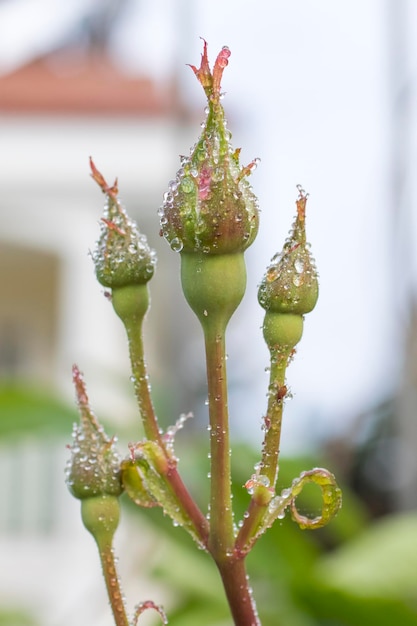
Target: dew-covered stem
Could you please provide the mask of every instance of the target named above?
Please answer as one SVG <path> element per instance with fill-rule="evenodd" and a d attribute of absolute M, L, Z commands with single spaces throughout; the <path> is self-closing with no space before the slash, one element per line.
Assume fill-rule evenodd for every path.
<path fill-rule="evenodd" d="M 287 391 L 285 383 L 285 377 L 286 369 L 289 357 L 289 351 L 283 350 L 281 353 L 278 349 L 276 353 L 271 355 L 270 374 L 270 378 L 268 392 L 268 399 L 267 412 L 265 420 L 265 433 L 261 465 L 260 474 L 267 477 L 270 486 L 274 488 L 277 478 L 280 441 L 281 436 L 282 418 L 284 402 Z"/>
<path fill-rule="evenodd" d="M 290 357 L 290 350 L 276 350 L 271 351 L 270 379 L 268 393 L 267 413 L 265 419 L 265 435 L 263 445 L 262 459 L 259 465 L 259 475 L 263 485 L 268 485 L 273 491 L 277 479 L 280 441 L 284 400 L 287 390 L 285 384 L 285 376 L 287 364 Z M 256 490 L 250 502 L 248 510 L 236 539 L 235 548 L 238 554 L 244 554 L 248 552 L 252 545 L 257 530 L 261 523 L 269 503 L 256 498 Z"/>
<path fill-rule="evenodd" d="M 209 549 L 215 560 L 222 559 L 233 549 L 233 515 L 231 505 L 231 484 L 227 387 L 225 344 L 225 335 L 228 322 L 241 301 L 246 288 L 246 270 L 243 253 L 209 255 L 211 254 L 181 253 L 181 279 L 184 294 L 189 305 L 199 319 L 205 338 L 206 365 L 208 389 L 211 466 L 210 527 Z"/>
<path fill-rule="evenodd" d="M 169 469 L 166 475 L 166 479 L 184 514 L 188 516 L 194 527 L 196 536 L 201 547 L 207 548 L 209 533 L 209 525 L 207 520 L 197 505 L 184 483 L 180 475 L 176 466 L 172 464 Z"/>
<path fill-rule="evenodd" d="M 113 613 L 115 624 L 117 626 L 129 626 L 129 622 L 126 613 L 123 598 L 117 573 L 115 559 L 111 542 L 101 542 L 97 541 L 98 548 L 109 601 Z"/>
<path fill-rule="evenodd" d="M 166 455 L 168 468 L 165 477 L 177 499 L 179 507 L 182 508 L 194 525 L 196 534 L 203 546 L 207 545 L 208 529 L 207 520 L 195 502 L 184 483 L 177 469 L 176 464 L 166 449 L 157 420 L 151 396 L 146 365 L 143 350 L 142 330 L 141 325 L 126 325 L 126 329 L 128 338 L 132 372 L 132 376 L 134 383 L 135 394 L 137 398 L 146 437 L 150 440 L 157 442 Z"/>
<path fill-rule="evenodd" d="M 117 497 L 105 494 L 88 498 L 81 500 L 81 514 L 84 526 L 92 535 L 97 545 L 109 600 L 113 613 L 116 626 L 129 626 L 119 581 L 113 549 L 113 539 L 119 523 L 120 515 L 120 505 Z"/>
<path fill-rule="evenodd" d="M 233 515 L 231 503 L 231 477 L 229 431 L 225 346 L 224 330 L 214 323 L 205 325 L 205 339 L 210 431 L 211 478 L 210 499 L 210 529 L 209 548 L 215 559 L 224 558 L 231 550 L 234 541 L 233 532 Z"/>
<path fill-rule="evenodd" d="M 176 466 L 176 461 L 168 451 L 166 447 L 153 405 L 144 352 L 143 335 L 143 322 L 148 306 L 148 293 L 146 285 L 125 288 L 113 290 L 112 299 L 113 306 L 124 324 L 128 340 L 132 377 L 135 392 L 146 438 L 157 443 L 165 456 L 166 462 L 165 478 L 176 498 L 179 506 L 189 518 L 195 529 L 195 533 L 202 545 L 206 546 L 208 534 L 208 523 L 183 482 Z"/>
<path fill-rule="evenodd" d="M 149 306 L 149 296 L 147 284 L 141 284 L 113 289 L 111 296 L 113 308 L 124 324 L 128 340 L 129 352 L 134 390 L 146 437 L 157 442 L 162 446 L 161 435 L 151 397 L 146 363 L 144 354 L 143 333 L 143 322 Z"/>
<path fill-rule="evenodd" d="M 261 623 L 259 619 L 246 572 L 245 563 L 243 558 L 232 558 L 221 564 L 217 564 L 222 579 L 226 595 L 234 622 L 235 626 L 260 626 Z"/>
<path fill-rule="evenodd" d="M 149 379 L 144 354 L 142 327 L 142 320 L 137 320 L 135 325 L 134 323 L 125 325 L 128 339 L 131 367 L 133 386 L 139 409 L 146 438 L 158 442 L 161 447 L 163 447 L 161 434 L 153 404 L 150 391 Z"/>

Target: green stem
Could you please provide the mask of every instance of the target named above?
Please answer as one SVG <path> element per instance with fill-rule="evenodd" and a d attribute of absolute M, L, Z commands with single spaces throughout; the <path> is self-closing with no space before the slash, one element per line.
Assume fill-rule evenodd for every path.
<path fill-rule="evenodd" d="M 207 324 L 204 329 L 205 339 L 207 374 L 210 430 L 211 480 L 210 509 L 210 531 L 209 548 L 215 559 L 225 557 L 231 550 L 234 542 L 233 529 L 233 518 L 231 488 L 231 474 L 228 411 L 224 330 L 217 324 Z"/>
<path fill-rule="evenodd" d="M 144 356 L 143 335 L 143 322 L 149 306 L 149 296 L 147 284 L 141 284 L 117 288 L 112 290 L 112 304 L 115 311 L 124 324 L 128 339 L 129 352 L 134 389 L 146 437 L 157 442 L 163 448 L 161 435 L 151 398 L 146 365 Z"/>
<path fill-rule="evenodd" d="M 241 301 L 246 288 L 246 271 L 243 252 L 238 253 L 213 255 L 201 253 L 181 253 L 181 278 L 183 291 L 188 303 L 198 318 L 204 333 L 205 343 L 209 409 L 211 466 L 210 525 L 209 550 L 217 562 L 225 560 L 232 550 L 234 541 L 233 524 L 233 513 L 231 503 L 231 479 L 226 369 L 225 358 L 225 334 L 228 322 Z"/>
<path fill-rule="evenodd" d="M 169 469 L 165 476 L 181 507 L 192 521 L 198 537 L 202 544 L 206 547 L 208 536 L 208 523 L 186 487 L 176 467 L 176 463 L 166 450 L 158 424 L 151 396 L 146 365 L 143 353 L 142 330 L 141 325 L 132 326 L 126 323 L 126 328 L 129 344 L 130 357 L 135 391 L 138 402 L 147 439 L 157 442 L 165 454 L 168 463 Z"/>
<path fill-rule="evenodd" d="M 140 286 L 120 288 L 112 292 L 112 301 L 115 311 L 123 321 L 127 335 L 134 388 L 145 433 L 147 439 L 156 442 L 164 453 L 169 468 L 165 476 L 180 506 L 192 522 L 199 540 L 203 546 L 207 546 L 208 534 L 208 523 L 186 487 L 176 467 L 176 462 L 169 453 L 166 448 L 158 423 L 150 392 L 149 378 L 144 355 L 143 336 L 143 322 L 149 303 L 148 293 L 146 284 Z"/>
<path fill-rule="evenodd" d="M 278 471 L 278 462 L 282 423 L 282 419 L 284 400 L 286 394 L 285 377 L 289 354 L 286 352 L 271 358 L 270 373 L 270 379 L 268 391 L 268 399 L 267 414 L 265 422 L 265 436 L 264 440 L 260 474 L 268 478 L 270 486 L 274 487 L 277 479 Z"/>
<path fill-rule="evenodd" d="M 231 474 L 225 343 L 225 332 L 229 321 L 244 295 L 246 283 L 246 273 L 243 253 L 212 255 L 193 253 L 181 253 L 181 277 L 184 294 L 188 303 L 198 318 L 204 332 L 208 391 L 210 432 L 211 474 L 210 510 L 210 531 L 208 549 L 216 563 L 221 576 L 234 621 L 236 626 L 256 626 L 260 625 L 252 598 L 243 558 L 235 553 L 231 485 Z"/>
<path fill-rule="evenodd" d="M 265 420 L 265 427 L 266 431 L 264 440 L 262 457 L 259 474 L 266 477 L 271 488 L 275 488 L 278 472 L 278 465 L 284 398 L 286 393 L 285 376 L 290 350 L 280 352 L 274 349 L 271 353 L 270 379 L 268 391 L 268 397 L 267 414 Z M 238 554 L 246 554 L 253 543 L 258 528 L 268 507 L 268 503 L 261 498 L 257 501 L 256 492 L 252 499 L 235 543 L 235 548 Z"/>
<path fill-rule="evenodd" d="M 149 379 L 144 354 L 144 350 L 142 332 L 142 320 L 133 320 L 133 323 L 126 322 L 125 326 L 128 339 L 132 378 L 135 392 L 146 438 L 155 441 L 163 448 L 163 443 L 150 392 Z"/>

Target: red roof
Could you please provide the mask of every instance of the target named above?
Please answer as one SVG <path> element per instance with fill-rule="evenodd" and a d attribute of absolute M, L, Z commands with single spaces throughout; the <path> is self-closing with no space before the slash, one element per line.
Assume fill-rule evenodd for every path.
<path fill-rule="evenodd" d="M 174 82 L 165 88 L 158 88 L 149 77 L 131 77 L 122 73 L 104 58 L 96 59 L 89 58 L 83 59 L 83 63 L 69 62 L 59 63 L 51 57 L 36 60 L 12 73 L 0 76 L 0 112 L 17 113 L 102 114 L 149 116 L 161 116 L 176 113 L 181 109 Z"/>

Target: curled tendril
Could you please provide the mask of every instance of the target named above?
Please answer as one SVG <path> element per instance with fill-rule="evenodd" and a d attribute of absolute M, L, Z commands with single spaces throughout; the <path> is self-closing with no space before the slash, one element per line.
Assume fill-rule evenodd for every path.
<path fill-rule="evenodd" d="M 163 624 L 168 624 L 168 620 L 166 615 L 163 609 L 160 605 L 156 605 L 152 600 L 148 600 L 142 602 L 135 607 L 135 612 L 133 618 L 132 626 L 137 626 L 139 618 L 145 610 L 152 609 L 156 611 L 159 615 Z"/>
<path fill-rule="evenodd" d="M 290 507 L 291 513 L 293 520 L 297 522 L 302 529 L 316 529 L 324 526 L 337 514 L 341 507 L 342 503 L 342 494 L 332 473 L 325 469 L 321 468 L 314 468 L 314 469 L 302 472 L 299 477 L 293 480 L 291 487 L 284 489 L 281 494 L 277 495 L 270 500 L 268 507 L 260 525 L 258 527 L 256 533 L 245 546 L 244 552 L 248 552 L 256 540 L 278 519 L 282 519 L 285 515 L 287 508 Z M 296 506 L 296 500 L 307 483 L 314 483 L 321 489 L 323 502 L 321 514 L 315 518 L 311 518 L 301 515 Z"/>
<path fill-rule="evenodd" d="M 342 493 L 336 482 L 335 477 L 329 471 L 322 468 L 316 468 L 304 472 L 294 481 L 291 489 L 292 497 L 290 503 L 290 508 L 292 517 L 302 529 L 316 529 L 324 526 L 337 514 L 341 507 L 342 503 Z M 321 489 L 323 502 L 321 514 L 315 518 L 311 518 L 301 515 L 297 509 L 296 504 L 296 498 L 301 492 L 303 488 L 308 483 L 314 483 Z"/>

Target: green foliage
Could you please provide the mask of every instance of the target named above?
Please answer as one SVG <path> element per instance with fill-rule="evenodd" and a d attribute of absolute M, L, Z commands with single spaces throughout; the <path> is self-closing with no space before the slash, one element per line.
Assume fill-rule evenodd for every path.
<path fill-rule="evenodd" d="M 413 605 L 410 595 L 413 590 L 417 563 L 414 548 L 410 548 L 411 560 L 405 556 L 406 546 L 415 546 L 417 519 L 415 515 L 397 516 L 383 522 L 371 524 L 363 507 L 346 485 L 342 485 L 345 504 L 332 524 L 313 532 L 303 531 L 287 516 L 273 525 L 248 556 L 248 567 L 251 573 L 251 581 L 263 626 L 366 626 L 370 624 L 411 626 L 417 624 L 417 602 Z M 188 535 L 175 529 L 168 518 L 162 516 L 160 510 L 151 509 L 144 513 L 136 508 L 137 512 L 162 532 L 164 557 L 155 559 L 151 575 L 166 583 L 175 598 L 175 605 L 169 608 L 170 623 L 185 626 L 230 626 L 231 622 L 220 579 L 207 554 L 196 550 Z M 256 462 L 256 452 L 244 445 L 233 449 L 233 500 L 238 519 L 247 507 L 248 495 L 244 487 L 248 466 Z M 187 442 L 181 458 L 188 457 L 183 472 L 188 482 L 206 474 L 205 452 L 194 442 Z M 281 460 L 278 485 L 284 488 L 303 467 L 316 465 L 319 459 L 294 458 Z M 313 489 L 304 489 L 297 501 L 298 508 L 306 514 L 316 515 L 322 502 Z M 193 485 L 204 500 L 208 487 L 208 481 Z M 355 585 L 356 569 L 364 568 L 360 583 Z"/>
<path fill-rule="evenodd" d="M 22 384 L 10 384 L 2 383 L 0 387 L 0 438 L 13 437 L 24 434 L 67 434 L 72 428 L 73 423 L 78 419 L 75 409 L 69 407 L 50 392 Z"/>
<path fill-rule="evenodd" d="M 39 626 L 39 623 L 27 614 L 19 610 L 15 609 L 0 609 L 0 626 Z"/>

